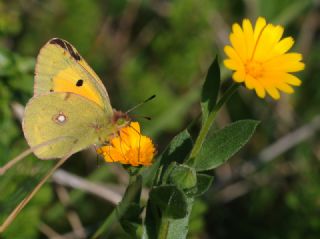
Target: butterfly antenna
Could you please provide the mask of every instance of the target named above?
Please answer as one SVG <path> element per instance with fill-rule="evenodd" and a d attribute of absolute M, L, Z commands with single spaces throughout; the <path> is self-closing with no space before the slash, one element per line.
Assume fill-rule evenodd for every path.
<path fill-rule="evenodd" d="M 150 101 L 156 97 L 156 95 L 153 95 L 151 96 L 140 103 L 139 103 L 130 109 L 125 112 L 126 114 L 134 110 L 144 104 Z M 149 117 L 144 117 L 147 118 Z"/>
<path fill-rule="evenodd" d="M 141 118 L 145 119 L 149 121 L 153 119 L 152 118 L 148 116 L 145 116 L 137 114 L 130 114 L 130 117 L 135 118 Z"/>
<path fill-rule="evenodd" d="M 99 156 L 100 155 L 96 154 L 96 167 L 99 168 L 100 166 L 99 160 Z M 95 144 L 94 147 L 96 152 L 97 152 L 97 148 Z"/>

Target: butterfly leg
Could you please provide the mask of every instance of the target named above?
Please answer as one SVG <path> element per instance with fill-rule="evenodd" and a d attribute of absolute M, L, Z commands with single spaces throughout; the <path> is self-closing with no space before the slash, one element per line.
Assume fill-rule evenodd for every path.
<path fill-rule="evenodd" d="M 140 157 L 141 147 L 141 133 L 135 129 L 135 128 L 130 125 L 128 126 L 133 129 L 139 136 L 139 143 L 138 152 L 138 156 L 137 154 L 138 158 L 136 159 L 138 159 L 138 163 L 141 163 L 139 161 L 140 161 Z"/>

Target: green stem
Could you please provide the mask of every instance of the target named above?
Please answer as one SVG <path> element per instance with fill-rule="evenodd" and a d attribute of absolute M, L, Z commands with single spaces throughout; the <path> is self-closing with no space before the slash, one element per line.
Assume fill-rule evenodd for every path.
<path fill-rule="evenodd" d="M 169 228 L 169 219 L 167 217 L 163 217 L 161 220 L 160 226 L 158 234 L 158 239 L 167 239 L 168 232 Z"/>
<path fill-rule="evenodd" d="M 113 224 L 118 218 L 119 213 L 117 213 L 118 207 L 116 207 L 99 228 L 92 237 L 91 239 L 96 239 L 106 231 L 111 228 Z"/>
<path fill-rule="evenodd" d="M 124 195 L 121 202 L 118 205 L 106 219 L 104 222 L 98 229 L 91 238 L 92 239 L 96 239 L 98 238 L 106 232 L 109 232 L 113 224 L 117 221 L 119 221 L 126 212 L 128 209 L 130 205 L 139 194 L 139 199 L 141 192 L 142 180 L 140 176 L 130 176 L 129 180 L 130 182 L 129 186 L 128 186 Z"/>
<path fill-rule="evenodd" d="M 195 162 L 194 159 L 199 152 L 214 121 L 218 112 L 222 106 L 226 103 L 239 87 L 239 84 L 233 84 L 224 94 L 220 99 L 208 116 L 208 117 L 200 131 L 200 132 L 196 140 L 187 163 L 193 166 Z"/>

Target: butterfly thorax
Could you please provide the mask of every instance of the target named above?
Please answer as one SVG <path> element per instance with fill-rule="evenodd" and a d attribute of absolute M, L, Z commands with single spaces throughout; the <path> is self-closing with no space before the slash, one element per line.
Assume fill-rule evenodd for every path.
<path fill-rule="evenodd" d="M 113 109 L 113 114 L 111 120 L 109 118 L 106 122 L 110 122 L 105 125 L 96 125 L 95 127 L 97 132 L 99 136 L 99 141 L 101 145 L 104 145 L 109 143 L 112 138 L 118 136 L 120 130 L 124 127 L 128 126 L 131 120 L 128 115 L 129 114 L 120 111 L 114 110 Z"/>
<path fill-rule="evenodd" d="M 126 126 L 130 123 L 131 120 L 127 113 L 115 110 L 114 111 L 113 113 L 112 124 L 117 126 L 118 128 L 119 126 L 119 129 Z"/>

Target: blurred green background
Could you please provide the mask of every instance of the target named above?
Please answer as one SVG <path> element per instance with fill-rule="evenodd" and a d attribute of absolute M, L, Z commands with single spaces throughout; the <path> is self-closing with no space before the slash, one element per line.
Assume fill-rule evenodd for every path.
<path fill-rule="evenodd" d="M 319 36 L 320 16 L 320 0 L 245 0 L 241 1 L 223 0 L 177 0 L 173 1 L 155 0 L 93 0 L 89 1 L 79 0 L 1 0 L 0 5 L 0 166 L 27 148 L 21 128 L 21 105 L 25 105 L 32 94 L 35 59 L 40 49 L 50 38 L 59 37 L 71 42 L 104 81 L 114 107 L 124 111 L 153 94 L 158 95 L 155 100 L 139 108 L 135 113 L 152 117 L 151 121 L 140 120 L 144 133 L 153 137 L 160 153 L 173 136 L 195 119 L 200 112 L 199 101 L 201 84 L 208 68 L 216 53 L 223 60 L 223 47 L 227 42 L 232 23 L 239 22 L 245 17 L 255 21 L 257 16 L 265 16 L 268 22 L 285 26 L 285 35 L 294 37 L 296 41 L 294 50 L 303 54 L 307 69 L 298 76 L 304 81 L 293 96 L 282 95 L 281 100 L 276 102 L 269 99 L 261 100 L 251 91 L 240 89 L 218 115 L 217 126 L 222 127 L 235 120 L 249 118 L 261 120 L 259 128 L 251 142 L 226 164 L 216 170 L 213 187 L 201 198 L 196 201 L 191 218 L 189 238 L 240 238 L 271 239 L 320 238 L 320 147 L 318 130 L 320 126 L 319 118 L 320 86 L 319 76 L 320 46 Z M 85 238 L 84 233 L 92 233 L 108 215 L 127 184 L 127 176 L 120 166 L 101 162 L 93 151 L 88 150 L 74 155 L 62 168 L 68 172 L 94 183 L 98 192 L 91 192 L 76 185 L 67 185 L 65 177 L 57 174 L 45 186 L 22 212 L 3 237 L 14 238 Z M 5 179 L 0 177 L 0 214 L 10 207 L 10 202 L 5 202 L 3 194 L 4 186 L 10 184 L 21 198 L 26 190 L 35 184 L 19 187 L 23 182 L 19 175 L 23 174 L 31 180 L 41 178 L 45 162 L 29 157 L 30 164 L 10 173 Z M 115 225 L 108 238 L 126 238 L 119 225 Z M 221 65 L 224 82 L 230 81 L 230 73 Z M 195 136 L 199 125 L 195 125 L 192 129 Z M 105 194 L 105 199 L 99 193 Z"/>

